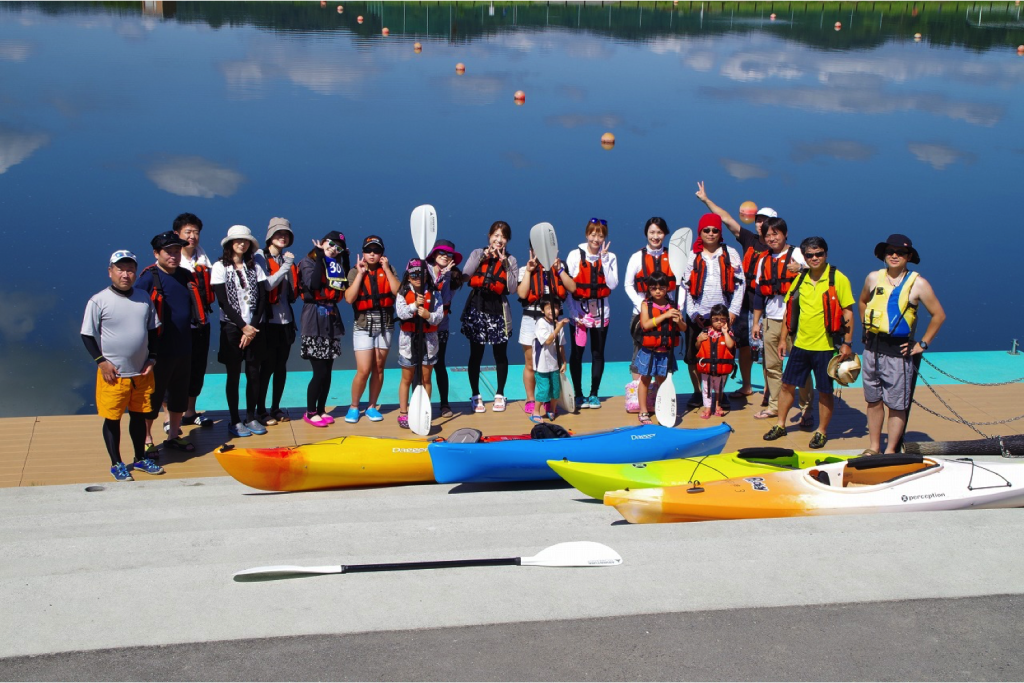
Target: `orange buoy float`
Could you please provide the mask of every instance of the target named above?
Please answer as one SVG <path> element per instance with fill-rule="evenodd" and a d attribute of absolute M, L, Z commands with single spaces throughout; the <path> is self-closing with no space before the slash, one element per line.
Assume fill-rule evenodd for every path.
<path fill-rule="evenodd" d="M 415 53 L 419 53 L 422 51 L 422 47 L 421 43 L 417 42 L 415 42 L 413 48 Z"/>
<path fill-rule="evenodd" d="M 1020 55 L 1024 55 L 1024 45 L 1020 45 L 1017 49 L 1017 54 Z"/>
<path fill-rule="evenodd" d="M 464 74 L 466 69 L 465 64 L 460 62 L 461 63 L 457 63 L 455 69 L 457 74 Z"/>
<path fill-rule="evenodd" d="M 914 41 L 919 43 L 922 39 L 922 34 L 920 33 L 915 33 L 914 36 Z"/>
<path fill-rule="evenodd" d="M 836 21 L 834 27 L 835 31 L 840 31 L 842 27 L 842 26 L 841 22 Z"/>
<path fill-rule="evenodd" d="M 758 208 L 756 204 L 752 201 L 747 200 L 742 203 L 739 208 L 739 212 L 741 216 L 751 216 L 755 215 Z"/>
<path fill-rule="evenodd" d="M 343 6 L 339 5 L 338 7 L 337 5 L 337 13 L 341 14 L 342 12 L 343 14 Z"/>
<path fill-rule="evenodd" d="M 364 17 L 360 15 L 358 16 L 357 17 L 357 22 L 358 24 L 362 24 L 364 20 L 363 18 Z"/>
<path fill-rule="evenodd" d="M 526 96 L 524 91 L 519 90 L 514 93 L 514 99 L 516 103 L 520 105 L 525 103 Z"/>
<path fill-rule="evenodd" d="M 615 144 L 616 140 L 614 134 L 607 132 L 602 135 L 601 140 L 601 145 L 604 149 L 609 150 L 613 148 Z"/>
<path fill-rule="evenodd" d="M 776 19 L 776 15 L 775 13 L 771 13 L 769 19 L 770 17 L 770 21 L 775 21 Z"/>
<path fill-rule="evenodd" d="M 389 36 L 390 31 L 387 27 L 383 27 L 382 30 L 382 36 L 386 37 Z"/>
<path fill-rule="evenodd" d="M 320 0 L 320 4 L 321 8 L 322 8 L 326 7 L 327 3 L 326 0 Z"/>

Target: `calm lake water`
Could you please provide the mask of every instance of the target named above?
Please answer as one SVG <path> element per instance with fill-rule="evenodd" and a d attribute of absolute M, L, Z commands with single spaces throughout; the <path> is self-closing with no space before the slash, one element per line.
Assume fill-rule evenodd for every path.
<path fill-rule="evenodd" d="M 216 250 L 229 225 L 246 224 L 262 239 L 270 216 L 287 216 L 297 233 L 296 251 L 335 228 L 357 244 L 370 231 L 383 234 L 396 264 L 412 257 L 408 212 L 422 202 L 438 207 L 440 233 L 465 253 L 484 244 L 488 225 L 501 218 L 513 227 L 512 252 L 525 259 L 529 226 L 545 220 L 555 225 L 563 248 L 579 243 L 589 217 L 606 218 L 620 267 L 643 245 L 642 226 L 651 215 L 663 215 L 672 227 L 695 226 L 704 208 L 693 194 L 701 179 L 713 200 L 734 213 L 745 199 L 773 207 L 788 221 L 793 242 L 815 233 L 829 240 L 831 260 L 859 287 L 868 271 L 879 267 L 872 247 L 893 231 L 910 234 L 950 319 L 933 345 L 938 350 L 1008 349 L 1021 330 L 1020 209 L 1024 146 L 1024 22 L 1015 3 L 783 3 L 429 4 L 333 3 L 180 3 L 0 4 L 0 198 L 7 249 L 17 257 L 0 274 L 0 415 L 85 412 L 91 403 L 95 370 L 79 339 L 85 300 L 107 284 L 106 259 L 115 248 L 129 248 L 150 262 L 149 239 L 185 210 L 204 220 L 203 245 Z M 611 360 L 628 360 L 627 295 L 618 290 L 610 346 Z M 449 347 L 449 365 L 464 365 L 469 349 L 456 332 Z M 599 138 L 607 130 L 618 138 L 613 150 L 602 149 Z M 338 367 L 353 367 L 349 345 Z M 516 90 L 526 91 L 523 107 L 512 101 Z M 211 372 L 223 371 L 211 353 Z M 307 368 L 294 352 L 293 367 Z"/>

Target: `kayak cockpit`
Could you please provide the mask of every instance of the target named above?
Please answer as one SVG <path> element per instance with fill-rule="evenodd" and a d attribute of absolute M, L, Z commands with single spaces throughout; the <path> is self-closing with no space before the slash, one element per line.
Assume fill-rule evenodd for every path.
<path fill-rule="evenodd" d="M 837 488 L 862 487 L 888 485 L 906 478 L 924 474 L 942 467 L 937 461 L 926 459 L 919 455 L 891 454 L 867 456 L 853 459 L 846 462 L 810 469 L 805 475 L 817 484 Z"/>

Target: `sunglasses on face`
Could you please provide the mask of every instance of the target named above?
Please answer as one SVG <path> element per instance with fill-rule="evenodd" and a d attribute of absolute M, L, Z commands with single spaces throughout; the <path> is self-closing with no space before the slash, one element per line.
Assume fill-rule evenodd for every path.
<path fill-rule="evenodd" d="M 376 246 L 368 246 L 363 249 L 364 253 L 382 255 L 384 252 L 383 248 Z"/>
<path fill-rule="evenodd" d="M 342 249 L 342 245 L 332 240 L 328 240 L 326 245 L 336 250 L 341 251 Z"/>
<path fill-rule="evenodd" d="M 887 248 L 885 252 L 886 256 L 890 256 L 895 255 L 905 259 L 908 256 L 909 252 L 905 250 L 901 249 L 891 248 Z"/>
<path fill-rule="evenodd" d="M 817 252 L 805 252 L 803 256 L 807 259 L 817 258 L 821 258 L 825 256 L 826 252 L 824 251 L 819 251 Z"/>
<path fill-rule="evenodd" d="M 600 224 L 606 227 L 607 227 L 607 221 L 603 219 L 595 218 L 597 217 L 592 217 L 589 222 L 592 224 Z"/>
<path fill-rule="evenodd" d="M 702 228 L 702 232 L 706 234 L 717 234 L 721 232 L 721 230 L 720 229 L 708 227 L 703 229 Z"/>

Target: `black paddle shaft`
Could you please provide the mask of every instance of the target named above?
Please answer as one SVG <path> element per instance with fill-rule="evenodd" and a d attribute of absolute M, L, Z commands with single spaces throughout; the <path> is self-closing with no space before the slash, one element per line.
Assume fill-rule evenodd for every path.
<path fill-rule="evenodd" d="M 355 573 L 435 569 L 465 567 L 521 565 L 521 557 L 509 558 L 472 559 L 456 560 L 373 564 L 347 565 L 342 565 L 342 574 L 349 573 Z"/>

